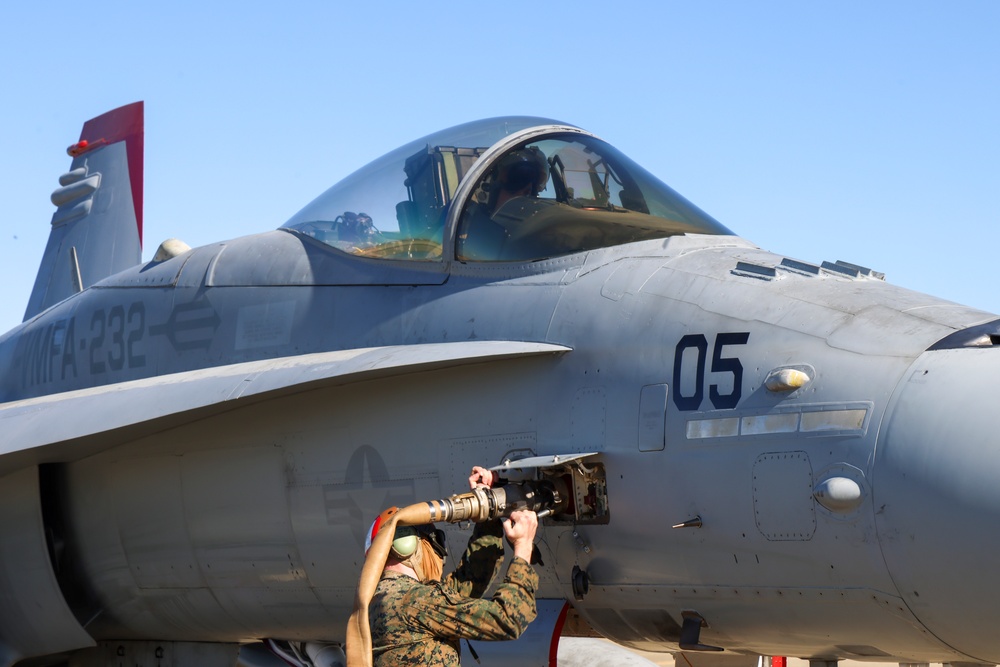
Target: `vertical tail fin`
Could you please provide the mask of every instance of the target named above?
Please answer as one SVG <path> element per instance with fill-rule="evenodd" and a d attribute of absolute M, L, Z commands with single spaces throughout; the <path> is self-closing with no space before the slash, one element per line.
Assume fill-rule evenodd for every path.
<path fill-rule="evenodd" d="M 142 235 L 144 107 L 141 101 L 108 112 L 85 123 L 79 141 L 66 150 L 73 158 L 70 171 L 60 177 L 60 187 L 51 195 L 52 203 L 58 207 L 52 219 L 52 229 L 25 315 L 25 320 L 102 279 L 141 262 Z"/>

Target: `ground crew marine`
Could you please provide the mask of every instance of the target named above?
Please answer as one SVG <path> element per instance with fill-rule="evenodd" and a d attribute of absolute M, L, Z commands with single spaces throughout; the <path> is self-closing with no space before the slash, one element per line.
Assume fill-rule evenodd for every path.
<path fill-rule="evenodd" d="M 536 616 L 535 593 L 539 578 L 531 565 L 515 557 L 505 579 L 491 600 L 480 597 L 489 587 L 502 562 L 503 552 L 500 522 L 489 522 L 479 536 L 474 534 L 462 562 L 456 571 L 429 585 L 397 572 L 385 572 L 368 609 L 372 632 L 374 666 L 379 667 L 390 665 L 459 665 L 459 639 L 486 640 L 516 639 Z"/>
<path fill-rule="evenodd" d="M 515 512 L 508 520 L 477 524 L 463 557 L 455 571 L 434 582 L 431 577 L 420 582 L 414 572 L 434 572 L 434 567 L 426 567 L 426 560 L 434 558 L 432 549 L 418 550 L 425 562 L 389 558 L 368 609 L 371 632 L 374 667 L 386 667 L 400 665 L 435 665 L 458 667 L 460 663 L 460 639 L 483 640 L 516 640 L 536 615 L 535 593 L 539 577 L 529 562 L 537 521 L 535 512 Z M 506 577 L 489 600 L 481 597 L 489 589 L 503 562 L 503 538 L 504 534 L 514 548 L 515 556 L 508 568 Z M 492 475 L 482 468 L 474 468 L 469 484 L 474 488 L 477 483 L 492 484 Z M 433 545 L 434 536 L 424 534 L 419 539 Z"/>

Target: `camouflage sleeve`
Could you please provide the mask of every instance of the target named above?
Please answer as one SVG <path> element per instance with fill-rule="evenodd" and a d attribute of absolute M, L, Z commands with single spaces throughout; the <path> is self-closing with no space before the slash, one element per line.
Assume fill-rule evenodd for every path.
<path fill-rule="evenodd" d="M 499 573 L 502 565 L 504 552 L 503 541 L 503 528 L 499 519 L 476 524 L 468 545 L 456 569 L 442 579 L 442 587 L 464 597 L 482 598 Z"/>
<path fill-rule="evenodd" d="M 436 637 L 443 640 L 471 639 L 476 640 L 512 640 L 518 638 L 531 621 L 536 617 L 535 591 L 538 585 L 538 575 L 530 564 L 518 557 L 510 563 L 505 580 L 490 600 L 465 597 L 443 587 L 435 587 L 436 594 L 415 602 L 416 609 L 411 612 L 416 621 Z"/>

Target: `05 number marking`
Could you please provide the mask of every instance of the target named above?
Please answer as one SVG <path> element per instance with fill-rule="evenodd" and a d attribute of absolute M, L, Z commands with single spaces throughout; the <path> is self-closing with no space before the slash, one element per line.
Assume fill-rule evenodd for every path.
<path fill-rule="evenodd" d="M 737 356 L 724 356 L 726 346 L 746 345 L 749 338 L 749 332 L 737 332 L 716 334 L 710 369 L 706 369 L 708 348 L 708 340 L 704 334 L 689 334 L 681 338 L 675 349 L 673 372 L 673 400 L 677 408 L 682 411 L 691 411 L 700 409 L 704 398 L 706 378 L 706 373 L 731 375 L 732 380 L 732 391 L 724 394 L 719 391 L 719 383 L 709 384 L 708 391 L 710 400 L 715 409 L 728 409 L 735 408 L 742 396 L 743 365 Z M 683 394 L 681 381 L 685 374 L 685 363 L 689 363 L 692 355 L 684 353 L 691 349 L 695 350 L 695 379 L 694 390 L 687 395 Z"/>

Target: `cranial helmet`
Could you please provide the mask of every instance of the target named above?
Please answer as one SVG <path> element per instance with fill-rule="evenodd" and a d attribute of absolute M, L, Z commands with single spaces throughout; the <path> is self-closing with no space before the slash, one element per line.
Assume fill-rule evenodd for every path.
<path fill-rule="evenodd" d="M 549 166 L 544 154 L 536 147 L 530 146 L 513 151 L 502 157 L 498 165 L 498 179 L 500 184 L 508 190 L 518 191 L 531 183 L 533 196 L 545 189 L 549 174 Z"/>

